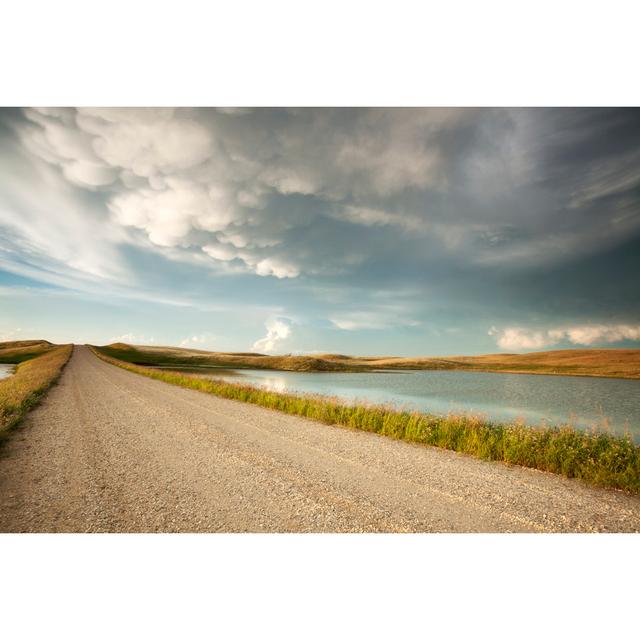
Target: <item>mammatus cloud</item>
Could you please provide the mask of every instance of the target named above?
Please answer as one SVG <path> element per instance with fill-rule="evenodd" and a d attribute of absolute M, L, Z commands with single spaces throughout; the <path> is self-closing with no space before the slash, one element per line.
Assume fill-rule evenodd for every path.
<path fill-rule="evenodd" d="M 262 352 L 274 352 L 280 345 L 291 333 L 291 322 L 285 318 L 277 318 L 268 321 L 266 324 L 267 332 L 266 336 L 255 342 L 252 348 L 253 351 Z"/>
<path fill-rule="evenodd" d="M 575 345 L 591 346 L 599 344 L 609 344 L 626 340 L 635 341 L 640 340 L 640 325 L 586 325 L 558 328 L 547 330 L 534 330 L 518 327 L 507 328 L 500 330 L 493 328 L 489 331 L 489 335 L 495 336 L 497 344 L 501 349 L 510 350 L 534 350 L 556 345 L 563 341 L 567 341 Z"/>
<path fill-rule="evenodd" d="M 95 198 L 92 223 L 104 228 L 95 237 L 109 238 L 108 246 L 129 237 L 185 261 L 199 259 L 225 272 L 246 272 L 288 280 L 304 274 L 338 273 L 380 256 L 380 249 L 370 238 L 387 232 L 396 243 L 413 237 L 420 259 L 491 267 L 496 264 L 546 264 L 627 236 L 640 228 L 636 197 L 640 156 L 629 132 L 636 125 L 632 109 L 622 112 L 484 109 L 227 109 L 28 108 L 14 124 L 22 147 L 32 158 L 55 169 L 69 190 Z M 40 250 L 79 256 L 76 267 L 104 277 L 114 275 L 95 257 L 109 250 L 61 250 L 39 237 Z M 621 149 L 601 144 L 613 122 L 624 124 Z M 28 233 L 15 216 L 10 217 L 21 233 Z"/>
<path fill-rule="evenodd" d="M 220 261 L 227 262 L 237 259 L 242 260 L 246 266 L 250 267 L 257 275 L 266 276 L 272 275 L 279 279 L 286 278 L 296 278 L 300 273 L 299 268 L 283 260 L 276 258 L 268 258 L 258 259 L 253 256 L 250 251 L 236 247 L 231 241 L 229 244 L 215 245 L 206 245 L 201 249 L 211 257 Z"/>
<path fill-rule="evenodd" d="M 444 188 L 449 160 L 442 137 L 472 115 L 463 110 L 268 110 L 231 113 L 227 110 L 92 108 L 30 108 L 25 110 L 26 121 L 18 129 L 23 146 L 35 157 L 58 168 L 70 185 L 104 195 L 113 223 L 143 232 L 154 246 L 205 252 L 211 259 L 251 271 L 260 276 L 295 278 L 306 268 L 321 268 L 322 259 L 314 260 L 307 246 L 300 257 L 283 245 L 287 235 L 307 226 L 310 218 L 299 211 L 268 206 L 272 201 L 292 196 L 311 196 L 327 204 L 326 214 L 360 226 L 395 224 L 409 230 L 420 226 L 419 216 L 370 208 L 368 201 L 395 196 L 407 189 Z"/>

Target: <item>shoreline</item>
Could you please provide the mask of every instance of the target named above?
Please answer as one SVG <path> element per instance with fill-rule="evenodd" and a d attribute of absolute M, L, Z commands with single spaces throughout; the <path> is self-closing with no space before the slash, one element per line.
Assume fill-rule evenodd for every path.
<path fill-rule="evenodd" d="M 591 484 L 640 494 L 640 449 L 629 436 L 616 436 L 601 430 L 583 431 L 567 426 L 543 427 L 527 427 L 514 424 L 495 423 L 462 416 L 440 416 L 417 412 L 396 411 L 380 406 L 348 405 L 335 399 L 309 396 L 301 396 L 262 390 L 254 386 L 200 378 L 179 373 L 148 368 L 111 357 L 94 347 L 89 347 L 92 353 L 101 360 L 131 372 L 170 384 L 229 399 L 256 405 L 287 414 L 313 419 L 326 424 L 342 426 L 376 433 L 396 439 L 450 450 L 471 455 L 477 458 L 532 468 L 586 481 Z"/>

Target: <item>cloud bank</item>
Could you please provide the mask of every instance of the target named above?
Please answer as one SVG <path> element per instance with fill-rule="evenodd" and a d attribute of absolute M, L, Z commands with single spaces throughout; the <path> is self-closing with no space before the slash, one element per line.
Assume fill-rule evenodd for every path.
<path fill-rule="evenodd" d="M 512 327 L 499 330 L 492 328 L 488 334 L 495 337 L 497 345 L 502 349 L 509 350 L 537 350 L 556 345 L 566 340 L 573 345 L 590 346 L 601 344 L 608 344 L 625 341 L 640 341 L 640 325 L 604 325 L 600 324 L 568 327 L 545 330 L 534 330 L 518 327 Z"/>
<path fill-rule="evenodd" d="M 634 126 L 633 115 L 582 110 L 571 118 L 560 110 L 424 109 L 264 109 L 233 111 L 226 109 L 28 108 L 14 124 L 20 143 L 30 156 L 58 170 L 70 193 L 75 189 L 90 195 L 101 209 L 100 223 L 113 226 L 112 231 L 185 259 L 201 259 L 226 272 L 245 272 L 282 279 L 347 270 L 376 256 L 379 234 L 392 228 L 395 238 L 410 246 L 406 236 L 422 243 L 426 260 L 446 259 L 473 265 L 530 264 L 592 250 L 606 238 L 608 243 L 640 228 L 637 199 L 628 200 L 639 184 L 640 153 L 632 143 L 611 150 L 597 140 L 616 116 L 626 128 Z M 348 256 L 342 248 L 359 233 L 375 239 Z M 593 211 L 606 202 L 607 214 Z"/>

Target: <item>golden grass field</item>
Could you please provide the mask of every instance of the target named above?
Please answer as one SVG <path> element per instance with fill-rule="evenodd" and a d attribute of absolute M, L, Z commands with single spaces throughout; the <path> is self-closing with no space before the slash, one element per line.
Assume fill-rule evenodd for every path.
<path fill-rule="evenodd" d="M 518 373 L 558 375 L 591 376 L 640 379 L 640 349 L 587 349 L 561 350 L 523 354 L 495 354 L 476 356 L 420 357 L 413 358 L 372 356 L 360 357 L 337 354 L 294 355 L 274 356 L 251 353 L 226 353 L 157 346 L 135 346 L 122 343 L 116 343 L 100 348 L 108 355 L 136 364 L 162 366 L 249 368 L 298 371 L 362 371 L 382 369 L 464 370 L 503 373 Z"/>
<path fill-rule="evenodd" d="M 0 437 L 7 433 L 37 403 L 47 390 L 58 378 L 72 351 L 72 345 L 54 345 L 46 341 L 0 342 L 0 363 L 16 364 L 16 372 L 10 377 L 0 380 Z"/>
<path fill-rule="evenodd" d="M 25 341 L 0 342 L 0 363 L 5 363 L 16 364 L 21 362 L 41 355 L 55 346 L 51 343 L 45 340 L 29 340 Z"/>

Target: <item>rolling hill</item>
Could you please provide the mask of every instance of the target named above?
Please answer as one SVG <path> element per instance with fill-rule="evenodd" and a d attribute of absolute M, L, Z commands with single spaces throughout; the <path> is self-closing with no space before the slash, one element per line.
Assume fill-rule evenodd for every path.
<path fill-rule="evenodd" d="M 107 355 L 135 364 L 171 368 L 209 369 L 214 368 L 240 369 L 245 368 L 296 371 L 342 371 L 347 372 L 385 370 L 456 370 L 510 373 L 592 376 L 640 379 L 640 349 L 587 349 L 561 350 L 520 354 L 492 354 L 477 356 L 424 357 L 411 358 L 382 356 L 357 357 L 340 354 L 288 355 L 274 356 L 260 354 L 213 352 L 175 347 L 130 345 L 122 343 L 116 343 L 97 348 Z"/>

